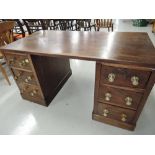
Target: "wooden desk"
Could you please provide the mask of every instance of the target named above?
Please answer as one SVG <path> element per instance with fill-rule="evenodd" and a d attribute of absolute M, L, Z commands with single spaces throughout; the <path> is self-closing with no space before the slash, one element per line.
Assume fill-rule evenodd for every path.
<path fill-rule="evenodd" d="M 108 33 L 102 32 L 73 32 L 51 31 L 39 31 L 28 37 L 21 39 L 6 46 L 1 49 L 5 56 L 7 62 L 10 67 L 11 71 L 23 98 L 48 107 L 49 104 L 70 76 L 72 72 L 70 68 L 69 58 L 96 61 L 96 73 L 94 97 L 94 107 L 92 116 L 94 120 L 106 123 L 130 130 L 134 129 L 139 116 L 154 84 L 155 76 L 155 49 L 149 38 L 147 33 L 117 32 Z"/>

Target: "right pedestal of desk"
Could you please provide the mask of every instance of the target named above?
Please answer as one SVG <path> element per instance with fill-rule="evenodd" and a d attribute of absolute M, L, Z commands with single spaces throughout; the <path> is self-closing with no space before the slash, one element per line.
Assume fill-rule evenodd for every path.
<path fill-rule="evenodd" d="M 144 106 L 152 88 L 154 84 L 155 76 L 153 69 L 150 67 L 136 65 L 130 64 L 105 63 L 103 63 L 97 62 L 96 65 L 96 73 L 95 86 L 94 103 L 94 107 L 92 117 L 95 120 L 112 125 L 122 128 L 130 130 L 134 130 L 135 129 L 136 123 Z"/>

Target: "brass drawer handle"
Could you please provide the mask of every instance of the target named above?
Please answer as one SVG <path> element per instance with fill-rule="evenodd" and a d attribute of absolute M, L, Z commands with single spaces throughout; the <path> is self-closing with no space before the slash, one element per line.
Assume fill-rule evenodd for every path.
<path fill-rule="evenodd" d="M 106 117 L 108 116 L 109 110 L 108 109 L 104 109 L 103 112 L 103 116 Z"/>
<path fill-rule="evenodd" d="M 18 73 L 18 74 L 14 76 L 15 80 L 16 80 L 21 76 L 21 72 Z"/>
<path fill-rule="evenodd" d="M 29 64 L 29 60 L 27 59 L 25 59 L 20 62 L 19 63 L 20 68 L 21 67 L 27 65 L 25 64 Z"/>
<path fill-rule="evenodd" d="M 24 60 L 26 64 L 29 64 L 29 59 L 26 59 Z"/>
<path fill-rule="evenodd" d="M 105 96 L 105 101 L 110 101 L 110 100 L 112 96 L 110 93 L 106 93 Z"/>
<path fill-rule="evenodd" d="M 29 81 L 32 81 L 32 77 L 30 76 L 29 76 L 24 80 L 27 84 Z"/>
<path fill-rule="evenodd" d="M 126 122 L 127 120 L 127 115 L 125 114 L 121 114 L 121 121 Z"/>
<path fill-rule="evenodd" d="M 127 106 L 131 106 L 132 104 L 132 98 L 130 97 L 126 97 L 125 100 Z"/>
<path fill-rule="evenodd" d="M 30 94 L 31 96 L 35 96 L 37 93 L 36 89 L 35 91 L 34 89 Z"/>
<path fill-rule="evenodd" d="M 20 62 L 19 61 L 19 65 L 20 67 L 25 66 L 25 61 L 24 60 Z"/>
<path fill-rule="evenodd" d="M 137 86 L 139 85 L 139 77 L 135 76 L 132 76 L 131 79 L 132 85 Z"/>
<path fill-rule="evenodd" d="M 108 73 L 108 81 L 112 83 L 113 82 L 114 82 L 116 75 L 114 73 L 110 73 L 109 75 Z"/>

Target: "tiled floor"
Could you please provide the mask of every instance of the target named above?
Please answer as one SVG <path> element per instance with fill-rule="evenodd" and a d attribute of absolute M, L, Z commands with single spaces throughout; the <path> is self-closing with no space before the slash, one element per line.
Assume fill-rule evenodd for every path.
<path fill-rule="evenodd" d="M 155 122 L 154 124 L 155 116 L 155 89 L 154 87 L 149 97 L 146 105 L 140 117 L 136 128 L 134 132 L 127 131 L 119 128 L 97 122 L 92 120 L 91 117 L 93 106 L 94 83 L 95 77 L 95 62 L 84 61 L 78 60 L 71 60 L 71 66 L 73 74 L 49 106 L 50 107 L 44 107 L 24 100 L 20 97 L 19 92 L 16 85 L 11 76 L 10 77 L 12 85 L 8 86 L 0 72 L 0 134 L 155 134 Z M 116 20 L 115 27 L 114 31 L 144 31 L 148 33 L 155 46 L 155 35 L 151 31 L 151 26 L 145 27 L 133 27 L 131 22 L 126 20 Z"/>

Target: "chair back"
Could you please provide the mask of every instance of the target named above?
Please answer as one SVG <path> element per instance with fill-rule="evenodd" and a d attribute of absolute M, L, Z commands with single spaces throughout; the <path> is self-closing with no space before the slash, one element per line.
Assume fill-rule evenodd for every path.
<path fill-rule="evenodd" d="M 50 30 L 59 30 L 59 20 L 55 19 L 48 19 L 44 20 L 44 23 L 47 29 Z"/>
<path fill-rule="evenodd" d="M 104 28 L 108 27 L 111 27 L 112 25 L 112 19 L 95 19 L 95 22 L 96 26 L 101 27 L 106 27 Z"/>
<path fill-rule="evenodd" d="M 25 37 L 26 30 L 24 28 L 24 22 L 20 19 L 3 19 L 3 21 L 14 21 L 15 23 L 15 25 L 13 29 L 14 37 L 15 40 Z"/>
<path fill-rule="evenodd" d="M 2 46 L 10 43 L 13 42 L 13 29 L 15 25 L 15 22 L 11 21 L 6 21 L 8 22 L 0 22 L 0 46 Z"/>
<path fill-rule="evenodd" d="M 91 24 L 91 19 L 77 19 L 76 22 L 77 26 L 77 30 L 82 31 L 82 30 L 87 31 L 91 31 L 91 28 L 95 26 Z"/>
<path fill-rule="evenodd" d="M 24 22 L 29 34 L 31 34 L 37 31 L 42 30 L 47 30 L 47 28 L 45 24 L 43 19 L 23 19 Z"/>

